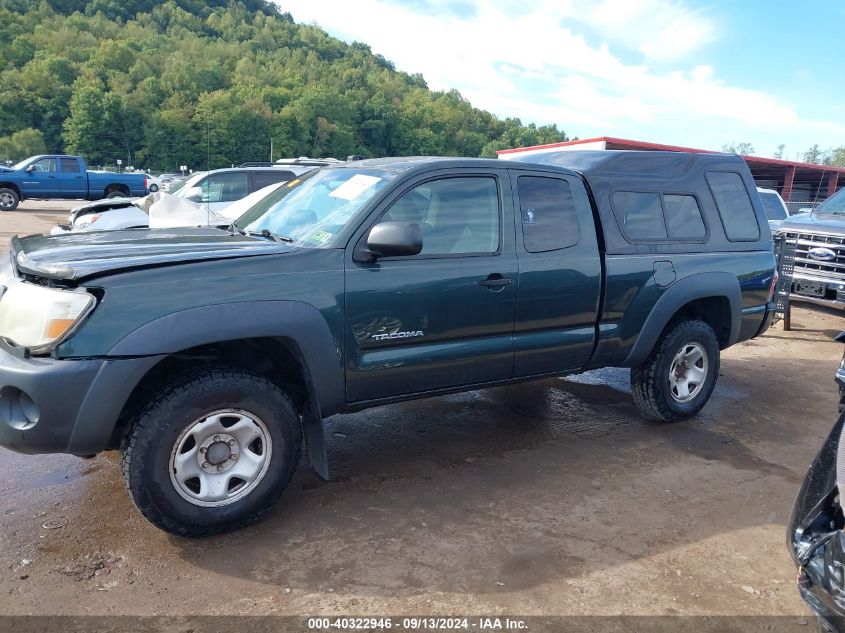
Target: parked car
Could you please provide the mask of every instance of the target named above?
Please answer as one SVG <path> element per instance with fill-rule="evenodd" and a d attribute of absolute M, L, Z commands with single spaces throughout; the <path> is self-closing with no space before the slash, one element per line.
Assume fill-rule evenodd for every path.
<path fill-rule="evenodd" d="M 20 201 L 28 199 L 77 199 L 96 200 L 104 198 L 124 196 L 144 196 L 147 192 L 147 180 L 145 174 L 120 174 L 87 171 L 84 160 L 78 156 L 56 155 L 37 155 L 24 160 L 10 168 L 0 167 L 0 211 L 10 211 L 16 209 Z"/>
<path fill-rule="evenodd" d="M 283 492 L 298 464 L 304 440 L 310 465 L 323 477 L 329 476 L 322 418 L 393 402 L 611 366 L 630 367 L 634 401 L 645 417 L 674 423 L 695 416 L 709 399 L 720 373 L 720 350 L 763 333 L 772 321 L 775 266 L 771 234 L 747 164 L 739 156 L 649 152 L 565 152 L 532 157 L 544 163 L 475 159 L 399 158 L 343 163 L 316 170 L 278 189 L 265 209 L 252 209 L 226 230 L 211 228 L 123 231 L 12 239 L 12 269 L 0 274 L 0 392 L 0 445 L 20 452 L 88 455 L 120 447 L 126 485 L 142 514 L 161 529 L 184 536 L 199 536 L 241 527 L 259 519 Z"/>
<path fill-rule="evenodd" d="M 842 429 L 845 424 L 845 354 L 835 376 L 839 389 L 839 418 L 811 465 L 799 492 L 787 529 L 787 543 L 794 562 L 798 569 L 798 586 L 800 594 L 807 604 L 820 619 L 821 630 L 841 632 L 845 631 L 845 575 L 841 572 L 845 564 L 845 517 L 841 500 L 845 497 L 845 434 Z M 840 342 L 845 343 L 845 331 L 836 338 Z"/>
<path fill-rule="evenodd" d="M 787 207 L 781 196 L 776 190 L 757 187 L 757 190 L 763 203 L 763 207 L 767 217 L 769 225 L 774 234 L 782 223 L 790 215 Z"/>
<path fill-rule="evenodd" d="M 221 218 L 227 218 L 226 225 L 238 216 L 229 214 L 225 209 L 252 193 L 274 183 L 286 182 L 317 167 L 310 165 L 293 165 L 289 167 L 240 167 L 197 173 L 178 187 L 165 193 L 182 201 L 181 205 L 168 204 L 162 205 L 157 198 L 151 200 L 141 199 L 126 199 L 98 201 L 72 209 L 66 224 L 57 224 L 50 232 L 54 235 L 75 232 L 84 232 L 148 227 L 150 219 L 149 212 L 157 206 L 160 213 L 171 213 L 177 223 L 167 222 L 159 226 L 195 226 L 209 224 L 213 226 L 221 223 Z"/>
<path fill-rule="evenodd" d="M 145 174 L 147 179 L 148 187 L 149 192 L 154 193 L 160 190 L 162 186 L 162 181 L 158 178 L 148 173 Z"/>
<path fill-rule="evenodd" d="M 845 187 L 810 212 L 791 216 L 782 222 L 778 229 L 777 234 L 797 241 L 795 263 L 791 293 L 791 299 L 845 310 Z"/>

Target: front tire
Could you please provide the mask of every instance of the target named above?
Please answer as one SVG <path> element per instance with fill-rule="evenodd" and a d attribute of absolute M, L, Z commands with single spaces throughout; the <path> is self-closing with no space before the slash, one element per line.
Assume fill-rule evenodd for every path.
<path fill-rule="evenodd" d="M 179 376 L 143 410 L 126 434 L 122 451 L 122 467 L 125 484 L 136 506 L 146 518 L 158 528 L 179 536 L 200 537 L 241 528 L 257 521 L 272 507 L 287 486 L 298 464 L 301 451 L 301 431 L 299 418 L 291 401 L 282 390 L 262 376 L 235 369 L 213 368 Z"/>
<path fill-rule="evenodd" d="M 712 328 L 705 322 L 697 320 L 679 322 L 662 336 L 649 357 L 643 365 L 631 369 L 631 382 L 633 398 L 641 413 L 651 419 L 672 422 L 680 421 L 696 415 L 708 401 L 717 381 L 720 365 L 720 352 L 717 338 Z"/>
<path fill-rule="evenodd" d="M 20 197 L 14 189 L 3 187 L 5 188 L 0 188 L 0 211 L 14 211 L 18 206 L 20 201 Z"/>
<path fill-rule="evenodd" d="M 159 190 L 159 186 L 155 184 L 151 184 L 149 187 L 149 191 L 152 193 L 154 193 L 158 191 Z"/>

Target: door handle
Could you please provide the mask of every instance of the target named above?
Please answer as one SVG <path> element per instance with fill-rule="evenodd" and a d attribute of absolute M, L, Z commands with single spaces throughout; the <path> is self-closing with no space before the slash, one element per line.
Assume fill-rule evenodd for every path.
<path fill-rule="evenodd" d="M 509 278 L 505 278 L 500 274 L 496 273 L 490 275 L 484 280 L 477 282 L 479 286 L 483 286 L 493 290 L 500 290 L 512 284 L 513 280 Z"/>

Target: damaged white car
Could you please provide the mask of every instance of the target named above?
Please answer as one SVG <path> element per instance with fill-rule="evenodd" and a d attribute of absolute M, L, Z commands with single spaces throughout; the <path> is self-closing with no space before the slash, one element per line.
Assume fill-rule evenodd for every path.
<path fill-rule="evenodd" d="M 327 159 L 295 159 L 295 162 L 270 166 L 243 167 L 196 173 L 171 194 L 161 190 L 141 198 L 114 198 L 92 202 L 73 209 L 66 224 L 57 224 L 51 231 L 52 235 L 82 232 L 119 230 L 137 228 L 163 228 L 201 226 L 227 226 L 243 212 L 281 184 L 328 163 Z"/>

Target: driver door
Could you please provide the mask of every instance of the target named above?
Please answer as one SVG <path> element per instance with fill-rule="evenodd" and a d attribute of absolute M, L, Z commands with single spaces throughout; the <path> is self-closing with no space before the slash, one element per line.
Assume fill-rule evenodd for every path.
<path fill-rule="evenodd" d="M 510 189 L 505 169 L 428 178 L 389 199 L 377 214 L 377 221 L 417 222 L 422 229 L 423 249 L 419 255 L 383 258 L 371 263 L 356 261 L 352 253 L 348 253 L 346 271 L 346 373 L 348 402 L 358 402 L 420 393 L 506 379 L 512 375 L 514 358 L 513 341 L 518 279 Z M 367 230 L 354 244 L 366 248 Z"/>
<path fill-rule="evenodd" d="M 22 190 L 25 198 L 53 198 L 57 193 L 57 159 L 54 157 L 45 157 L 35 161 L 28 166 L 24 177 L 21 182 Z"/>

